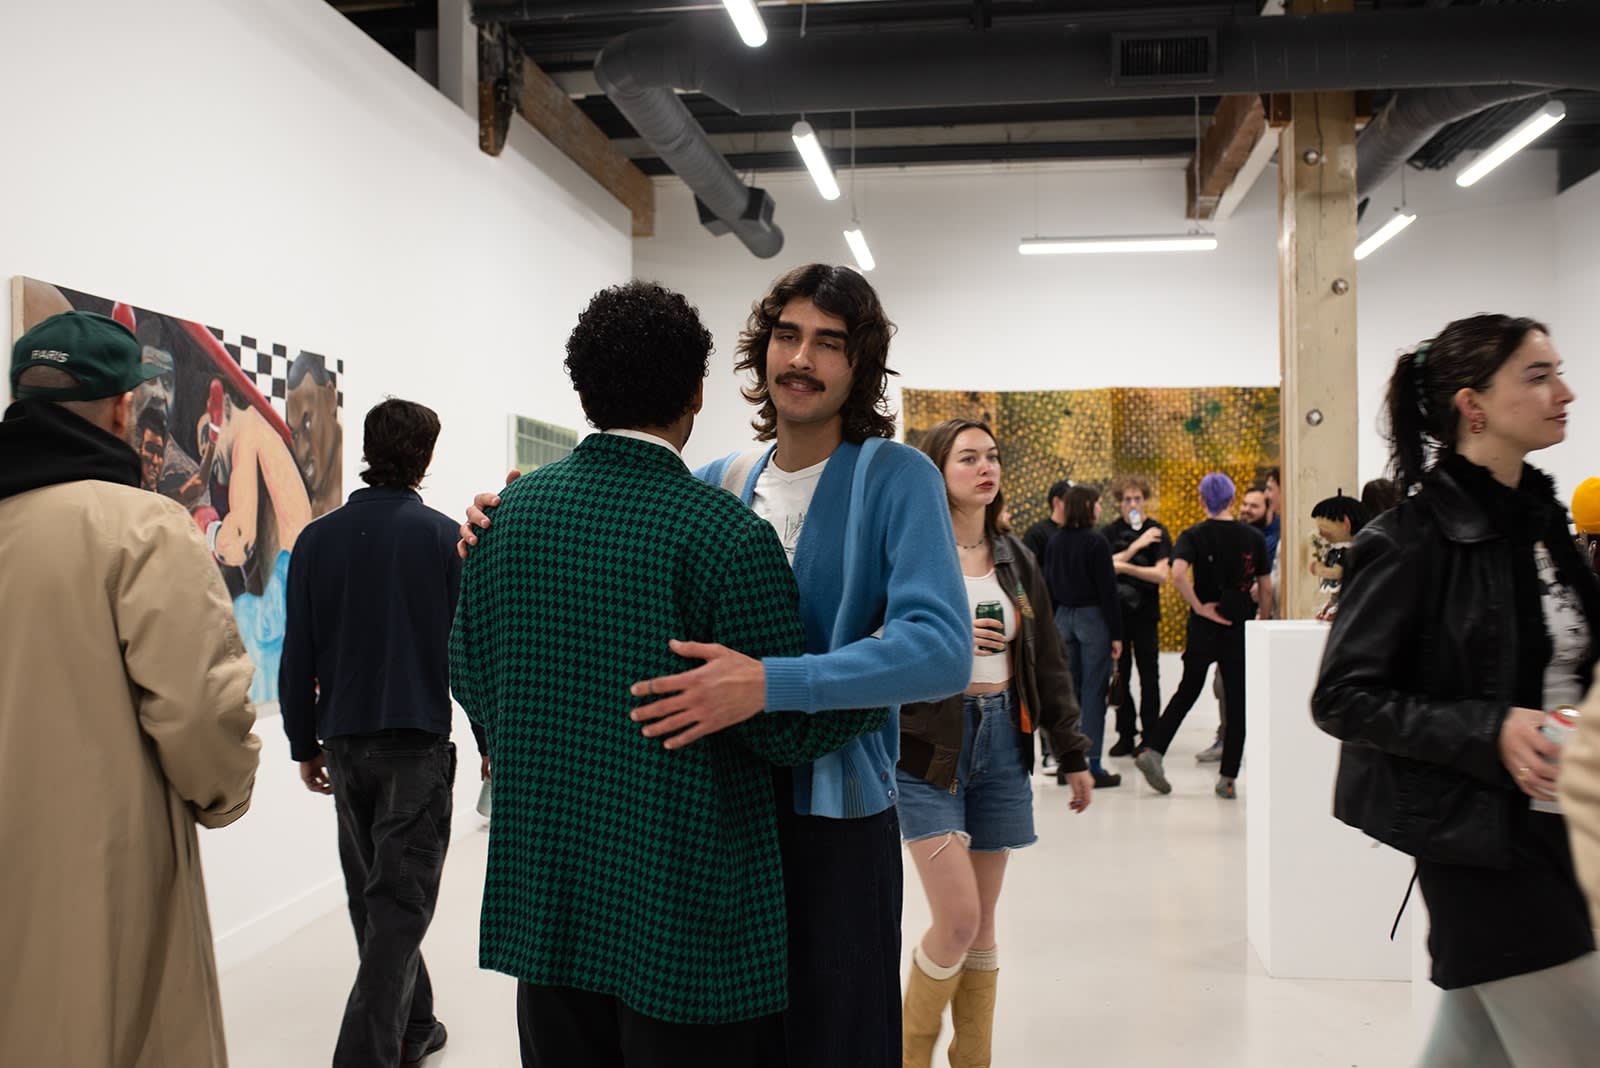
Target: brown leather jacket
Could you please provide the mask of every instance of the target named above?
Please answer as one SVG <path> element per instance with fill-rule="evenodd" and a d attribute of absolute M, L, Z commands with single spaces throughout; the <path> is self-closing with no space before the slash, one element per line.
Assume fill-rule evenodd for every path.
<path fill-rule="evenodd" d="M 1011 645 L 1012 681 L 1022 714 L 1017 737 L 1019 759 L 1031 773 L 1034 757 L 1032 729 L 1043 729 L 1065 772 L 1087 770 L 1088 739 L 1078 730 L 1080 713 L 1063 643 L 1049 613 L 1051 601 L 1036 559 L 1013 535 L 1002 535 L 990 539 L 997 579 L 1018 609 L 1019 631 Z M 937 701 L 902 705 L 899 768 L 942 788 L 954 783 L 963 733 L 962 694 L 958 693 Z"/>

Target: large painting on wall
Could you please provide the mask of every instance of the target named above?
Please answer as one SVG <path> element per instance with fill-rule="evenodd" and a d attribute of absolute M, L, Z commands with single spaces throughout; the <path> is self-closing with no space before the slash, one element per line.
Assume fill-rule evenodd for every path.
<path fill-rule="evenodd" d="M 1091 390 L 990 392 L 904 390 L 903 397 L 907 441 L 914 445 L 930 427 L 947 418 L 977 418 L 989 423 L 998 437 L 1004 462 L 1003 487 L 1014 528 L 1019 532 L 1048 515 L 1047 489 L 1061 478 L 1093 484 L 1103 491 L 1103 522 L 1112 520 L 1117 506 L 1108 489 L 1117 475 L 1141 475 L 1151 483 L 1155 495 L 1148 511 L 1176 536 L 1205 518 L 1197 497 L 1200 478 L 1212 469 L 1229 473 L 1241 492 L 1280 456 L 1279 389 L 1216 387 L 1211 388 L 1116 388 Z M 1161 635 L 1162 649 L 1182 649 L 1186 607 L 1170 584 L 1163 591 Z"/>
<path fill-rule="evenodd" d="M 28 277 L 13 282 L 13 338 L 54 313 L 76 309 L 108 314 L 133 330 L 142 345 L 144 362 L 163 366 L 167 373 L 140 386 L 135 396 L 129 443 L 141 457 L 143 486 L 181 502 L 204 534 L 229 590 L 241 635 L 256 666 L 251 697 L 261 711 L 276 705 L 290 553 L 307 523 L 341 504 L 343 461 L 343 360 L 182 319 Z"/>

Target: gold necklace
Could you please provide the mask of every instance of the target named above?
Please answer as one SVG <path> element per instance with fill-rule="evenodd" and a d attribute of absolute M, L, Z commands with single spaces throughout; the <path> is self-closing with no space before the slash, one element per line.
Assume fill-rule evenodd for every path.
<path fill-rule="evenodd" d="M 980 541 L 971 545 L 963 544 L 958 541 L 958 548 L 962 550 L 973 550 L 981 547 L 986 544 L 986 539 L 980 539 Z"/>

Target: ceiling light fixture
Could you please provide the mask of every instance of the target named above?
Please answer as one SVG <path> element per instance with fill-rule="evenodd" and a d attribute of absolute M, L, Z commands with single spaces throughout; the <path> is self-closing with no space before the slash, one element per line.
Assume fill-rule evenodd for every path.
<path fill-rule="evenodd" d="M 851 228 L 844 230 L 844 236 L 859 269 L 863 273 L 870 272 L 875 266 L 875 260 L 868 246 L 856 212 L 855 186 L 856 182 L 856 144 L 855 111 L 850 112 L 851 121 L 850 167 L 851 187 L 850 203 L 851 209 Z"/>
<path fill-rule="evenodd" d="M 1417 220 L 1417 215 L 1396 209 L 1395 214 L 1380 228 L 1358 244 L 1354 251 L 1354 258 L 1358 261 L 1362 261 Z"/>
<path fill-rule="evenodd" d="M 864 273 L 873 270 L 875 266 L 875 261 L 868 246 L 862 230 L 858 228 L 844 230 L 844 235 L 859 268 Z"/>
<path fill-rule="evenodd" d="M 1565 105 L 1559 101 L 1549 101 L 1537 112 L 1500 140 L 1460 173 L 1456 179 L 1456 185 L 1465 188 L 1473 185 L 1564 119 L 1566 115 Z"/>
<path fill-rule="evenodd" d="M 1147 252 L 1191 252 L 1215 250 L 1218 246 L 1217 237 L 1203 232 L 1179 235 L 1143 235 L 1064 238 L 1043 237 L 1025 238 L 1019 242 L 1018 250 L 1022 255 L 1105 254 Z"/>
<path fill-rule="evenodd" d="M 792 126 L 792 139 L 823 199 L 830 201 L 838 199 L 840 190 L 830 165 L 811 125 L 803 119 Z"/>
<path fill-rule="evenodd" d="M 740 37 L 747 46 L 754 48 L 764 46 L 768 36 L 764 22 L 756 6 L 755 0 L 723 0 L 724 5 Z"/>

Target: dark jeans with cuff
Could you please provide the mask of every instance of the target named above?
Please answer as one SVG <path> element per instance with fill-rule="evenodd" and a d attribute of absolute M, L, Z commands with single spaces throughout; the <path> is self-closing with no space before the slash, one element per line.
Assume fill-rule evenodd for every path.
<path fill-rule="evenodd" d="M 400 1064 L 402 1040 L 426 1041 L 435 1023 L 432 986 L 419 949 L 434 913 L 450 831 L 456 750 L 446 737 L 410 729 L 327 739 L 326 748 L 338 819 L 340 854 L 361 964 L 347 1002 L 333 1061 L 335 1068 L 367 1068 Z"/>

